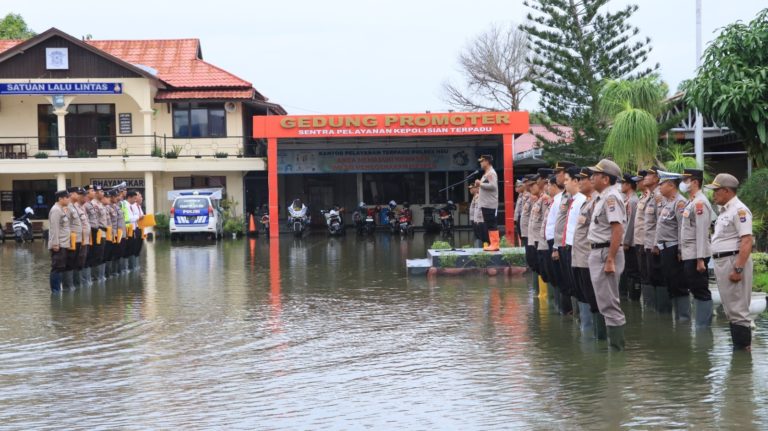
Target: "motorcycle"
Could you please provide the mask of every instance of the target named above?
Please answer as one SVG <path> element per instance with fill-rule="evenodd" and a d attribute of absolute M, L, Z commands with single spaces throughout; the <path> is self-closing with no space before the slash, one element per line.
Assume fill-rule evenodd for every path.
<path fill-rule="evenodd" d="M 308 208 L 303 205 L 300 209 L 296 210 L 293 206 L 288 206 L 289 215 L 288 220 L 288 224 L 292 231 L 296 237 L 301 237 L 307 228 L 309 224 Z"/>
<path fill-rule="evenodd" d="M 367 208 L 364 202 L 361 201 L 357 209 L 353 214 L 353 220 L 358 235 L 367 234 L 372 234 L 375 230 L 376 226 L 375 221 L 376 209 L 372 207 Z"/>
<path fill-rule="evenodd" d="M 446 237 L 452 235 L 454 226 L 453 211 L 457 209 L 453 202 L 449 200 L 446 205 L 439 209 L 439 213 L 441 232 L 442 235 Z"/>
<path fill-rule="evenodd" d="M 34 238 L 32 230 L 32 226 L 29 218 L 34 215 L 34 211 L 29 207 L 27 207 L 23 215 L 17 218 L 13 219 L 12 226 L 14 233 L 15 241 L 18 243 L 34 242 Z"/>
<path fill-rule="evenodd" d="M 422 207 L 423 215 L 423 227 L 426 233 L 433 234 L 440 232 L 441 228 L 440 224 L 435 220 L 435 207 L 426 206 Z"/>
<path fill-rule="evenodd" d="M 269 214 L 268 209 L 264 208 L 262 208 L 261 213 L 259 220 L 260 227 L 262 228 L 265 233 L 265 234 L 268 238 L 269 234 Z"/>
<path fill-rule="evenodd" d="M 329 234 L 333 236 L 336 235 L 344 235 L 344 226 L 340 214 L 340 210 L 337 205 L 328 211 L 322 210 L 320 213 L 324 215 Z"/>
<path fill-rule="evenodd" d="M 414 229 L 412 225 L 412 212 L 408 207 L 404 207 L 397 216 L 397 222 L 396 226 L 397 232 L 399 232 L 401 236 L 406 235 L 414 235 Z"/>

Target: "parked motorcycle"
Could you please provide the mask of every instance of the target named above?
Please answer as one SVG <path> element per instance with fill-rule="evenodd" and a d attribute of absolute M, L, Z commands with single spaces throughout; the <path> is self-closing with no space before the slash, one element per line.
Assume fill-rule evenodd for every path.
<path fill-rule="evenodd" d="M 399 232 L 401 236 L 414 234 L 413 221 L 413 217 L 412 213 L 407 202 L 403 204 L 403 209 L 398 213 L 397 218 L 397 222 L 396 226 L 397 232 Z"/>
<path fill-rule="evenodd" d="M 269 235 L 269 213 L 267 205 L 263 205 L 260 210 L 259 224 L 261 228 L 265 233 L 268 238 Z"/>
<path fill-rule="evenodd" d="M 358 235 L 374 233 L 376 226 L 375 220 L 376 212 L 376 208 L 373 207 L 367 208 L 365 202 L 360 202 L 357 209 L 353 214 L 353 221 Z"/>
<path fill-rule="evenodd" d="M 32 226 L 29 218 L 34 215 L 33 209 L 29 207 L 26 207 L 23 215 L 17 218 L 13 219 L 12 226 L 14 233 L 15 241 L 18 243 L 34 242 L 34 238 L 32 230 Z"/>
<path fill-rule="evenodd" d="M 288 219 L 288 224 L 292 231 L 296 237 L 301 237 L 308 228 L 310 220 L 309 218 L 308 209 L 298 198 L 292 205 L 288 207 L 289 216 Z"/>
<path fill-rule="evenodd" d="M 327 211 L 323 210 L 321 212 L 324 216 L 326 220 L 326 223 L 329 234 L 333 236 L 338 235 L 343 235 L 345 231 L 342 219 L 340 213 L 340 209 L 338 206 L 334 206 L 334 207 Z"/>
<path fill-rule="evenodd" d="M 391 233 L 394 234 L 399 231 L 397 206 L 396 202 L 393 200 L 388 203 L 387 216 L 387 224 L 389 227 Z"/>
<path fill-rule="evenodd" d="M 441 231 L 441 225 L 435 219 L 436 214 L 434 207 L 426 206 L 422 207 L 423 215 L 423 227 L 426 233 L 430 234 L 434 234 Z"/>
<path fill-rule="evenodd" d="M 446 205 L 439 209 L 439 213 L 441 232 L 442 235 L 446 237 L 451 236 L 453 232 L 454 224 L 453 211 L 455 211 L 456 207 L 453 201 L 449 200 Z"/>

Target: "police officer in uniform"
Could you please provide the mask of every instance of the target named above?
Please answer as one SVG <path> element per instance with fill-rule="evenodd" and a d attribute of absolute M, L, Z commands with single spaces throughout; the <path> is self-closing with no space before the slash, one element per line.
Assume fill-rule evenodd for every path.
<path fill-rule="evenodd" d="M 656 310 L 661 313 L 670 313 L 672 307 L 664 280 L 660 254 L 654 252 L 658 215 L 661 211 L 664 205 L 664 199 L 659 190 L 659 178 L 658 173 L 660 169 L 654 166 L 647 170 L 644 178 L 645 184 L 649 191 L 650 195 L 645 207 L 645 211 L 643 220 L 645 228 L 644 247 L 646 258 L 646 271 L 648 275 L 648 282 L 654 289 L 646 289 L 649 293 L 653 292 L 653 302 L 656 306 Z"/>
<path fill-rule="evenodd" d="M 588 335 L 591 329 L 595 338 L 602 340 L 606 339 L 605 321 L 600 314 L 590 276 L 588 261 L 591 249 L 588 240 L 588 235 L 595 201 L 598 195 L 594 189 L 590 179 L 591 173 L 588 168 L 581 168 L 579 175 L 579 192 L 587 198 L 580 208 L 573 239 L 572 258 L 572 268 L 575 284 L 585 301 L 579 303 L 580 328 L 583 335 Z"/>
<path fill-rule="evenodd" d="M 656 245 L 653 250 L 654 255 L 659 255 L 661 259 L 662 269 L 667 292 L 675 310 L 675 320 L 684 321 L 690 321 L 690 300 L 683 270 L 683 265 L 680 259 L 679 237 L 686 201 L 678 191 L 681 174 L 659 171 L 660 191 L 664 199 L 664 205 L 659 213 L 655 241 Z"/>
<path fill-rule="evenodd" d="M 87 216 L 90 228 L 90 241 L 88 253 L 86 260 L 86 272 L 91 281 L 98 281 L 98 269 L 95 274 L 93 270 L 99 266 L 99 254 L 102 247 L 102 238 L 99 238 L 100 221 L 99 218 L 100 214 L 97 202 L 98 200 L 96 189 L 93 185 L 87 185 L 83 187 L 86 191 L 85 202 L 83 206 Z"/>
<path fill-rule="evenodd" d="M 636 251 L 634 244 L 635 221 L 639 199 L 637 195 L 637 185 L 634 177 L 630 174 L 624 174 L 621 184 L 621 190 L 624 197 L 624 203 L 627 214 L 627 222 L 623 244 L 625 255 L 625 268 L 620 281 L 620 292 L 627 297 L 633 300 L 637 300 L 641 297 L 639 288 L 640 276 Z"/>
<path fill-rule="evenodd" d="M 87 265 L 87 260 L 91 245 L 91 230 L 90 221 L 85 206 L 88 191 L 81 187 L 76 188 L 77 200 L 74 204 L 82 225 L 82 235 L 81 248 L 78 254 L 77 263 L 77 271 L 75 274 L 75 281 L 79 283 L 81 287 L 86 287 L 92 285 L 89 269 Z"/>
<path fill-rule="evenodd" d="M 591 177 L 594 188 L 599 194 L 595 201 L 588 237 L 591 249 L 588 261 L 591 279 L 600 313 L 605 319 L 609 343 L 612 349 L 621 351 L 625 348 L 624 334 L 625 316 L 621 308 L 618 288 L 620 275 L 624 268 L 624 253 L 622 245 L 626 220 L 625 208 L 623 204 L 623 198 L 616 184 L 622 173 L 619 167 L 611 160 L 603 159 L 595 166 L 589 168 L 592 173 Z"/>
<path fill-rule="evenodd" d="M 84 228 L 83 221 L 86 217 L 84 213 L 77 209 L 76 204 L 79 200 L 79 187 L 72 187 L 68 189 L 70 200 L 68 207 L 68 211 L 70 226 L 70 232 L 71 238 L 69 250 L 67 254 L 67 269 L 63 275 L 63 287 L 66 289 L 73 289 L 80 284 L 80 257 L 82 249 L 82 242 L 84 238 Z"/>
<path fill-rule="evenodd" d="M 645 181 L 647 170 L 639 170 L 633 179 L 637 182 L 638 188 L 642 193 L 638 201 L 634 219 L 633 247 L 636 255 L 640 282 L 640 289 L 644 305 L 650 308 L 655 308 L 655 291 L 650 279 L 648 271 L 647 257 L 645 253 L 645 222 L 644 220 L 646 207 L 651 204 L 653 196 Z"/>
<path fill-rule="evenodd" d="M 565 189 L 561 195 L 560 206 L 553 207 L 553 211 L 556 210 L 556 215 L 554 225 L 554 231 L 552 239 L 552 256 L 554 271 L 560 295 L 560 310 L 563 315 L 573 315 L 573 305 L 571 301 L 572 291 L 573 288 L 570 277 L 563 270 L 563 263 L 560 258 L 560 250 L 565 233 L 567 217 L 573 201 L 573 196 Z M 565 187 L 565 173 L 566 169 L 576 166 L 571 162 L 558 162 L 555 167 L 558 185 Z"/>
<path fill-rule="evenodd" d="M 522 236 L 520 228 L 520 219 L 522 211 L 522 203 L 524 196 L 525 190 L 525 186 L 523 180 L 517 180 L 515 184 L 515 191 L 517 194 L 515 205 L 514 214 L 515 232 L 520 242 L 522 241 Z"/>
<path fill-rule="evenodd" d="M 535 254 L 535 249 L 532 243 L 529 243 L 528 236 L 530 219 L 532 207 L 535 202 L 532 197 L 530 191 L 532 186 L 535 181 L 535 177 L 529 175 L 525 176 L 526 190 L 523 201 L 523 206 L 521 211 L 520 226 L 523 244 L 525 248 L 526 265 L 532 273 L 529 281 L 531 289 L 535 280 L 535 276 L 532 272 L 536 272 L 537 266 L 536 262 L 534 258 Z"/>
<path fill-rule="evenodd" d="M 683 181 L 680 186 L 681 191 L 689 194 L 690 198 L 684 210 L 681 226 L 680 241 L 681 257 L 683 264 L 685 280 L 688 288 L 694 297 L 695 307 L 695 322 L 697 327 L 708 327 L 711 323 L 713 308 L 711 293 L 708 286 L 708 265 L 711 255 L 710 230 L 714 212 L 707 198 L 701 189 L 703 184 L 703 171 L 698 169 L 685 169 L 683 175 Z"/>
<path fill-rule="evenodd" d="M 493 167 L 493 156 L 487 155 L 481 155 L 478 161 L 483 172 L 481 179 L 476 180 L 475 183 L 479 188 L 479 193 L 478 204 L 481 209 L 488 233 L 490 243 L 482 248 L 485 251 L 499 251 L 500 247 L 500 235 L 497 222 L 498 200 L 498 177 L 496 172 Z"/>
<path fill-rule="evenodd" d="M 59 292 L 62 288 L 62 275 L 67 269 L 67 256 L 71 243 L 71 237 L 70 224 L 68 212 L 69 200 L 69 193 L 65 190 L 55 192 L 56 201 L 49 211 L 49 231 L 48 246 L 51 256 L 51 269 L 49 281 L 51 292 Z"/>
<path fill-rule="evenodd" d="M 546 240 L 546 221 L 551 210 L 554 196 L 560 192 L 560 189 L 557 187 L 555 175 L 551 173 L 544 187 L 544 191 L 541 196 L 542 204 L 542 222 L 538 234 L 537 255 L 537 259 L 541 277 L 543 282 L 551 286 L 552 278 L 552 262 L 548 244 Z M 547 289 L 548 297 L 554 300 L 554 293 L 551 289 Z"/>
<path fill-rule="evenodd" d="M 712 182 L 704 187 L 714 190 L 714 203 L 722 207 L 716 222 L 711 245 L 718 288 L 726 315 L 730 323 L 730 328 L 734 350 L 742 350 L 751 351 L 751 323 L 749 319 L 749 310 L 753 277 L 753 264 L 751 254 L 753 242 L 752 231 L 752 213 L 737 196 L 739 181 L 731 174 L 718 174 Z"/>
<path fill-rule="evenodd" d="M 532 253 L 536 260 L 536 273 L 545 281 L 548 279 L 538 259 L 538 247 L 540 243 L 545 242 L 543 237 L 541 237 L 541 229 L 544 214 L 549 197 L 545 192 L 544 188 L 547 183 L 547 178 L 551 171 L 544 168 L 538 170 L 536 182 L 531 187 L 531 198 L 534 202 L 531 211 L 531 215 L 529 221 L 528 236 L 528 241 L 532 248 Z M 534 286 L 539 283 L 534 283 Z"/>

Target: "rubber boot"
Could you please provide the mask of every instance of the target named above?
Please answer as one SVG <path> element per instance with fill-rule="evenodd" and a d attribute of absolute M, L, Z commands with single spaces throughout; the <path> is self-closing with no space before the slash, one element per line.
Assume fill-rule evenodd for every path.
<path fill-rule="evenodd" d="M 573 316 L 578 319 L 579 317 L 579 310 L 580 312 L 579 304 L 578 300 L 574 297 L 570 297 L 571 307 L 572 313 L 573 311 Z"/>
<path fill-rule="evenodd" d="M 696 305 L 695 310 L 695 323 L 697 328 L 703 328 L 710 327 L 712 318 L 713 310 L 713 304 L 712 300 L 705 301 L 694 299 Z"/>
<path fill-rule="evenodd" d="M 77 288 L 77 287 L 81 287 L 80 280 L 81 282 L 81 270 L 73 270 L 73 286 Z"/>
<path fill-rule="evenodd" d="M 49 278 L 50 288 L 52 292 L 60 292 L 62 289 L 62 277 L 60 272 L 51 272 Z"/>
<path fill-rule="evenodd" d="M 66 271 L 62 272 L 62 288 L 65 290 L 74 290 L 73 271 L 69 270 L 70 271 Z"/>
<path fill-rule="evenodd" d="M 80 283 L 81 287 L 86 287 L 91 285 L 92 284 L 91 279 L 90 268 L 83 268 L 80 272 Z"/>
<path fill-rule="evenodd" d="M 624 324 L 620 326 L 607 326 L 609 345 L 613 351 L 624 351 L 625 349 Z"/>
<path fill-rule="evenodd" d="M 552 289 L 551 289 L 553 293 L 552 304 L 554 306 L 555 310 L 559 312 L 560 310 L 560 299 L 561 297 L 559 289 L 556 285 L 552 285 Z"/>
<path fill-rule="evenodd" d="M 636 279 L 630 279 L 629 289 L 629 299 L 633 301 L 639 301 L 641 297 L 641 293 L 640 284 L 638 280 Z"/>
<path fill-rule="evenodd" d="M 495 251 L 499 251 L 500 239 L 499 230 L 491 231 L 488 232 L 490 243 L 487 247 L 483 247 L 484 251 L 494 252 Z"/>
<path fill-rule="evenodd" d="M 127 258 L 123 258 L 121 259 L 122 263 L 122 268 L 121 272 L 124 274 L 126 274 L 130 272 L 129 265 L 129 259 Z"/>
<path fill-rule="evenodd" d="M 683 296 L 677 297 L 674 298 L 675 320 L 682 322 L 687 322 L 691 320 L 691 308 L 690 297 L 687 295 Z"/>
<path fill-rule="evenodd" d="M 751 351 L 751 328 L 744 326 L 734 324 L 730 323 L 730 328 L 733 344 L 733 350 L 736 351 L 740 350 Z"/>
<path fill-rule="evenodd" d="M 640 288 L 644 306 L 652 309 L 656 309 L 655 289 L 652 285 L 643 283 Z"/>
<path fill-rule="evenodd" d="M 139 264 L 139 260 L 138 256 L 131 256 L 130 258 L 132 262 L 131 263 L 131 267 L 133 271 L 138 272 L 140 268 Z"/>
<path fill-rule="evenodd" d="M 655 286 L 657 311 L 662 314 L 668 314 L 672 312 L 672 303 L 666 286 Z"/>
<path fill-rule="evenodd" d="M 598 312 L 596 313 L 592 313 L 595 338 L 599 340 L 606 340 L 607 336 L 605 321 L 603 315 Z"/>
<path fill-rule="evenodd" d="M 100 282 L 105 282 L 107 278 L 106 275 L 106 263 L 101 263 L 98 267 L 98 278 Z"/>
<path fill-rule="evenodd" d="M 590 305 L 587 303 L 579 302 L 578 306 L 580 321 L 580 328 L 582 335 L 594 335 L 593 322 L 593 315 L 591 312 Z"/>

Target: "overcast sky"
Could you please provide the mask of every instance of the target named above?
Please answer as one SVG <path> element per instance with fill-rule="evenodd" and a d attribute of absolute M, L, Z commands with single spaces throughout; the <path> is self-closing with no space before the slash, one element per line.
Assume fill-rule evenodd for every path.
<path fill-rule="evenodd" d="M 527 11 L 520 0 L 391 0 L 386 2 L 365 0 L 233 1 L 188 0 L 184 1 L 136 0 L 118 2 L 99 0 L 77 0 L 66 2 L 1 0 L 7 12 L 20 13 L 37 33 L 54 26 L 74 36 L 91 35 L 96 39 L 200 38 L 205 59 L 249 81 L 272 101 L 282 104 L 291 114 L 324 113 L 366 113 L 441 111 L 449 109 L 442 97 L 442 83 L 447 80 L 460 82 L 456 60 L 458 54 L 468 41 L 494 23 L 521 23 Z M 662 76 L 674 91 L 680 81 L 691 77 L 695 67 L 695 0 L 613 0 L 609 7 L 617 8 L 631 2 L 641 5 L 631 22 L 640 28 L 641 35 L 652 38 L 651 63 L 660 63 Z M 716 29 L 736 20 L 750 21 L 762 7 L 768 7 L 766 0 L 703 0 L 703 37 L 705 44 L 714 37 Z M 532 97 L 522 102 L 526 109 L 536 109 L 536 98 Z"/>

